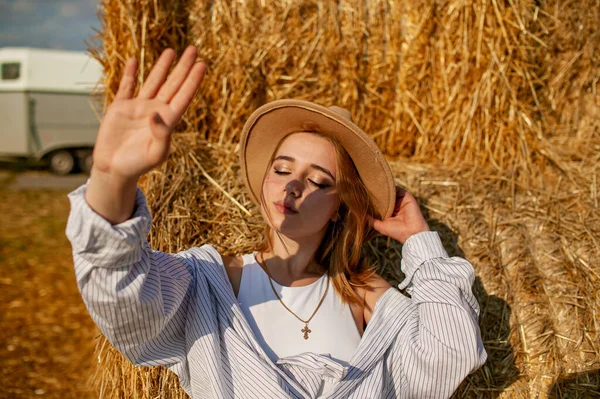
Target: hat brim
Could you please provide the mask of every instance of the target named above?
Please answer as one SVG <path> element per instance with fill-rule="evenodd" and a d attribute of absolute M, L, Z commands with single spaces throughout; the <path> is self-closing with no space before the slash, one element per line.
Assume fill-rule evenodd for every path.
<path fill-rule="evenodd" d="M 285 99 L 267 103 L 256 110 L 249 118 L 244 126 L 240 143 L 240 162 L 242 175 L 253 200 L 259 205 L 263 180 L 273 153 L 281 140 L 291 133 L 309 130 L 316 130 L 337 140 L 346 150 L 352 159 L 364 184 L 369 192 L 373 204 L 378 217 L 384 219 L 392 215 L 396 196 L 394 180 L 389 166 L 383 154 L 373 140 L 352 122 L 326 107 L 306 101 Z"/>

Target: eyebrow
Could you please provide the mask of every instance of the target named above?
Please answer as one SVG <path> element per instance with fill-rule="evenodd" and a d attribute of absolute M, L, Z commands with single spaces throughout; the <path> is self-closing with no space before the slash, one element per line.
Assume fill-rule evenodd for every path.
<path fill-rule="evenodd" d="M 315 169 L 319 170 L 327 174 L 335 181 L 335 179 L 331 172 L 327 169 L 323 167 L 316 164 L 311 164 L 310 166 Z M 275 160 L 285 160 L 291 162 L 295 162 L 295 158 L 288 156 L 284 155 L 280 155 L 275 158 Z"/>

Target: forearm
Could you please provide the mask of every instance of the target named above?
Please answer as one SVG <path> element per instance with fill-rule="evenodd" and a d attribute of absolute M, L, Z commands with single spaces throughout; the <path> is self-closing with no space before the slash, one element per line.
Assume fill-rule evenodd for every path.
<path fill-rule="evenodd" d="M 112 175 L 93 168 L 90 177 L 85 195 L 85 199 L 89 206 L 97 213 L 113 225 L 121 223 L 131 218 L 135 205 L 136 191 L 138 178 L 128 178 Z"/>
<path fill-rule="evenodd" d="M 483 349 L 478 323 L 479 307 L 470 287 L 471 281 L 468 269 L 470 265 L 464 260 L 459 258 L 432 259 L 417 272 L 414 280 L 415 285 L 412 294 L 413 303 L 417 305 L 419 326 L 419 337 L 417 345 L 425 349 L 438 348 L 447 360 L 454 364 L 465 376 L 472 371 L 474 367 L 478 367 Z"/>
<path fill-rule="evenodd" d="M 182 337 L 187 306 L 187 293 L 193 279 L 192 272 L 184 256 L 153 251 L 149 246 L 145 238 L 151 226 L 151 215 L 147 207 L 145 198 L 141 190 L 137 190 L 133 215 L 123 223 L 112 225 L 91 209 L 84 197 L 85 184 L 69 194 L 71 208 L 66 233 L 72 245 L 77 283 L 89 313 L 105 335 L 132 363 L 139 364 L 155 361 L 165 365 L 175 360 L 170 357 L 161 357 L 160 351 L 179 354 L 183 347 Z"/>
<path fill-rule="evenodd" d="M 174 255 L 151 251 L 147 248 L 141 254 L 141 260 L 127 267 L 108 268 L 91 266 L 82 256 L 75 256 L 74 260 L 77 282 L 84 302 L 93 320 L 113 345 L 135 365 L 170 364 L 183 353 L 184 343 L 183 339 L 186 320 L 189 288 L 194 280 L 185 260 Z"/>
<path fill-rule="evenodd" d="M 398 288 L 406 288 L 411 294 L 415 310 L 408 326 L 398 338 L 398 343 L 402 348 L 394 362 L 395 371 L 406 384 L 406 397 L 429 397 L 442 398 L 449 397 L 467 375 L 482 365 L 487 357 L 481 338 L 478 323 L 479 306 L 471 288 L 474 278 L 474 270 L 467 260 L 457 257 L 449 257 L 442 246 L 436 232 L 421 233 L 408 241 L 403 249 L 403 268 L 406 278 Z"/>
<path fill-rule="evenodd" d="M 403 263 L 402 267 L 407 279 L 401 283 L 400 288 L 407 288 L 412 297 L 413 302 L 419 310 L 420 321 L 427 330 L 440 333 L 439 340 L 451 347 L 455 345 L 454 334 L 461 335 L 464 328 L 475 328 L 474 334 L 478 335 L 477 326 L 479 307 L 471 288 L 475 277 L 473 268 L 468 261 L 459 257 L 449 257 L 441 244 L 439 237 L 436 232 L 427 232 L 415 236 L 408 241 L 403 249 Z"/>

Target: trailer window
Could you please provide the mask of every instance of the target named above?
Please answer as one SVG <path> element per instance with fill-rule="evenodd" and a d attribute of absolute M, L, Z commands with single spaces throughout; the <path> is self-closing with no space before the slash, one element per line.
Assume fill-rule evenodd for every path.
<path fill-rule="evenodd" d="M 1 68 L 2 80 L 15 80 L 19 78 L 20 76 L 20 63 L 5 63 L 1 65 Z"/>

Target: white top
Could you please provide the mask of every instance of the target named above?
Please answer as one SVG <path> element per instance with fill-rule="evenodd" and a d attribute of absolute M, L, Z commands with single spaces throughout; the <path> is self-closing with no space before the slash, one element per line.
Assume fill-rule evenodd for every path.
<path fill-rule="evenodd" d="M 254 254 L 243 255 L 244 263 L 238 296 L 237 296 L 241 309 L 258 341 L 273 362 L 285 357 L 310 352 L 327 356 L 347 367 L 358 346 L 361 338 L 352 314 L 349 304 L 343 304 L 330 281 L 324 301 L 307 326 L 311 331 L 305 340 L 302 330 L 306 325 L 284 308 L 275 295 L 269 281 L 269 277 L 258 263 Z M 327 287 L 327 274 L 310 285 L 298 287 L 283 286 L 273 280 L 273 286 L 287 307 L 304 320 L 308 320 L 318 305 Z M 334 384 L 326 383 L 322 386 L 322 392 L 326 392 Z"/>

